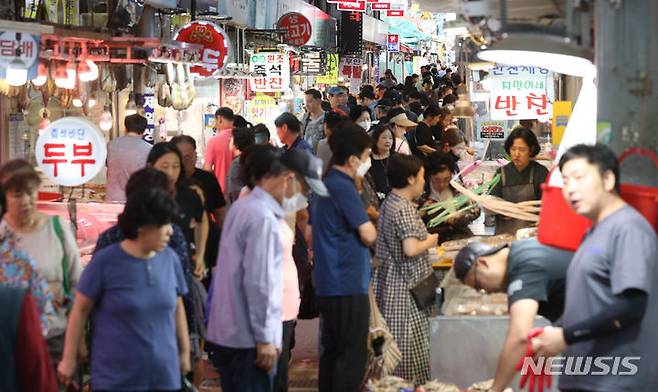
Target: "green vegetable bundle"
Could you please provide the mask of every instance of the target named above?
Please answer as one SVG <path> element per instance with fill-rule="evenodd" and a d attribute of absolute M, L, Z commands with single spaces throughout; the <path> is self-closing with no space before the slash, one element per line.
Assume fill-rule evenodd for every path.
<path fill-rule="evenodd" d="M 424 207 L 420 210 L 426 211 L 429 215 L 433 215 L 440 211 L 440 213 L 428 222 L 428 227 L 432 228 L 442 224 L 451 218 L 459 215 L 477 206 L 477 203 L 472 203 L 467 196 L 461 194 L 449 200 L 438 202 Z M 474 193 L 480 195 L 489 194 L 494 187 L 499 183 L 501 176 L 498 174 L 489 181 L 479 186 L 473 190 Z"/>

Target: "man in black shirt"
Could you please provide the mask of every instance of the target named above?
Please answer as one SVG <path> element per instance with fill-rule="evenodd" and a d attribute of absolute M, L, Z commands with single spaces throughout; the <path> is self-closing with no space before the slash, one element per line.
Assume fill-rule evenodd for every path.
<path fill-rule="evenodd" d="M 493 386 L 491 390 L 496 392 L 504 390 L 512 380 L 515 374 L 515 366 L 526 352 L 528 334 L 533 327 L 535 317 L 539 314 L 553 322 L 560 317 L 564 308 L 566 272 L 574 253 L 542 245 L 535 238 L 514 242 L 510 246 L 504 245 L 493 247 L 477 242 L 470 243 L 457 254 L 454 265 L 455 275 L 465 284 L 479 290 L 484 290 L 489 293 L 498 292 L 507 292 L 509 307 L 509 328 L 505 343 L 499 359 Z"/>
<path fill-rule="evenodd" d="M 192 180 L 200 186 L 204 194 L 205 202 L 205 208 L 210 222 L 205 254 L 205 261 L 207 269 L 212 269 L 215 265 L 217 260 L 219 239 L 225 212 L 226 201 L 218 181 L 213 173 L 196 167 L 197 155 L 195 139 L 187 135 L 180 135 L 173 138 L 172 142 L 176 144 L 180 151 L 183 158 L 183 167 L 186 177 Z"/>

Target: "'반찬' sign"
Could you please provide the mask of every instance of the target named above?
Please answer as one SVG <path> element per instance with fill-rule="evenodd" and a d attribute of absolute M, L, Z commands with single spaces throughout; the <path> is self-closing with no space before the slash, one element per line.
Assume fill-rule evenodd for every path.
<path fill-rule="evenodd" d="M 530 67 L 497 66 L 490 71 L 491 84 L 490 111 L 491 119 L 498 120 L 546 119 L 552 117 L 553 82 L 550 72 L 544 68 Z"/>
<path fill-rule="evenodd" d="M 259 76 L 252 77 L 250 81 L 250 87 L 252 91 L 259 92 L 279 92 L 284 91 L 290 87 L 290 64 L 288 55 L 277 52 L 262 52 L 251 55 L 250 60 L 250 72 L 259 74 Z"/>

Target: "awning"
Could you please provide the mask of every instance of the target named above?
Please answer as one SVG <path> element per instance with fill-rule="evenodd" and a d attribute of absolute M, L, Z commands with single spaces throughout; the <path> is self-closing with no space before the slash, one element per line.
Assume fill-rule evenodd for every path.
<path fill-rule="evenodd" d="M 389 34 L 398 34 L 400 42 L 401 43 L 409 45 L 415 48 L 419 41 L 432 39 L 431 35 L 421 32 L 414 23 L 408 20 L 399 18 L 387 18 L 386 21 L 388 24 L 388 30 Z"/>

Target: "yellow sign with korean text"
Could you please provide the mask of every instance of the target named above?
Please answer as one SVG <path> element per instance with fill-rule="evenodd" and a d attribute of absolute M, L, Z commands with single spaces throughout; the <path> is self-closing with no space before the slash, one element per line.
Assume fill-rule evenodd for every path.
<path fill-rule="evenodd" d="M 560 144 L 570 117 L 572 110 L 572 101 L 557 101 L 553 103 L 552 133 L 552 144 L 556 145 Z"/>
<path fill-rule="evenodd" d="M 326 62 L 326 72 L 324 75 L 320 75 L 316 76 L 315 81 L 316 84 L 336 85 L 338 82 L 338 71 L 339 61 L 338 54 L 328 54 Z"/>

